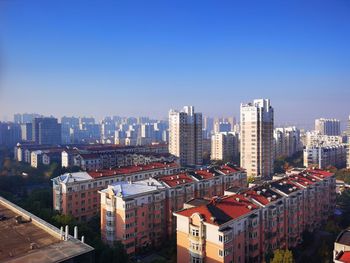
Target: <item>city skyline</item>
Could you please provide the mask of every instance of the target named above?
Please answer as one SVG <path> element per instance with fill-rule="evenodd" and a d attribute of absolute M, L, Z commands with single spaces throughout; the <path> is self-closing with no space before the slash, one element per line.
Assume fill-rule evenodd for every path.
<path fill-rule="evenodd" d="M 28 111 L 57 116 L 85 115 L 100 118 L 106 115 L 138 116 L 143 115 L 165 118 L 170 108 L 179 108 L 183 105 L 194 105 L 203 115 L 222 116 L 239 116 L 239 105 L 255 98 L 270 98 L 276 109 L 276 123 L 292 123 L 305 125 L 320 117 L 335 118 L 345 121 L 350 110 L 346 107 L 350 92 L 348 85 L 350 79 L 349 68 L 349 4 L 344 2 L 286 3 L 277 2 L 248 4 L 223 2 L 219 5 L 205 1 L 189 3 L 182 2 L 167 4 L 157 1 L 145 4 L 141 2 L 133 5 L 126 3 L 86 4 L 70 3 L 70 9 L 65 8 L 68 2 L 50 3 L 39 1 L 35 3 L 13 2 L 1 2 L 3 38 L 2 53 L 2 71 L 0 87 L 0 118 L 10 120 L 14 113 Z"/>

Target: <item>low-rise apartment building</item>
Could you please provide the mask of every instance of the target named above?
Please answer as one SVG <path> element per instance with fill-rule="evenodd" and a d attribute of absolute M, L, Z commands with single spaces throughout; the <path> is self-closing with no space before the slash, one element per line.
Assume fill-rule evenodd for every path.
<path fill-rule="evenodd" d="M 175 236 L 176 228 L 176 221 L 173 213 L 183 208 L 185 203 L 195 198 L 209 198 L 223 194 L 226 187 L 237 186 L 245 189 L 247 182 L 246 173 L 242 170 L 227 164 L 228 165 L 219 166 L 167 175 L 161 175 L 141 181 L 126 183 L 128 182 L 117 182 L 100 191 L 101 197 L 101 235 L 104 241 L 111 244 L 115 241 L 121 241 L 129 254 L 137 253 L 150 246 L 157 247 L 165 240 Z"/>
<path fill-rule="evenodd" d="M 215 262 L 262 262 L 267 254 L 278 248 L 284 249 L 294 247 L 302 241 L 302 231 L 307 230 L 312 230 L 324 222 L 334 212 L 335 196 L 335 178 L 334 174 L 320 170 L 305 170 L 301 172 L 292 171 L 284 178 L 245 190 L 240 191 L 227 196 L 213 198 L 210 203 L 181 210 L 173 214 L 177 217 L 177 262 L 204 262 L 208 263 Z"/>
<path fill-rule="evenodd" d="M 147 165 L 131 166 L 112 169 L 92 171 L 85 172 L 67 173 L 53 179 L 53 204 L 54 210 L 66 215 L 71 215 L 80 221 L 85 221 L 98 214 L 100 209 L 100 196 L 97 191 L 104 189 L 110 184 L 122 181 L 132 182 L 149 178 L 161 175 L 173 174 L 179 172 L 180 168 L 177 163 L 171 162 L 169 163 L 152 163 Z"/>

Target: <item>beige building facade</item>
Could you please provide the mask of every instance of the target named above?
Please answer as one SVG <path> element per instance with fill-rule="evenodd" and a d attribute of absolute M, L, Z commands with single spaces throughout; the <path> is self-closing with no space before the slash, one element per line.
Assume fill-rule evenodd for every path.
<path fill-rule="evenodd" d="M 241 159 L 241 167 L 245 168 L 248 176 L 253 177 L 271 178 L 273 171 L 273 161 L 274 157 L 273 144 L 274 114 L 274 112 L 269 99 L 259 99 L 252 102 L 253 103 L 241 104 L 240 110 L 241 126 L 240 137 L 241 141 L 240 145 Z"/>

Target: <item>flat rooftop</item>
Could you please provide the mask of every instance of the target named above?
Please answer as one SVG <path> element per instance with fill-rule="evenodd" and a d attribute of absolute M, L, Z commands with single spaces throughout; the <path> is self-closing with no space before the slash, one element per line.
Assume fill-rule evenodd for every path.
<path fill-rule="evenodd" d="M 36 262 L 40 263 L 61 262 L 93 251 L 93 248 L 70 236 L 70 238 L 66 241 L 62 240 L 60 230 L 17 206 L 0 197 L 0 262 Z M 21 219 L 16 218 L 21 217 Z"/>

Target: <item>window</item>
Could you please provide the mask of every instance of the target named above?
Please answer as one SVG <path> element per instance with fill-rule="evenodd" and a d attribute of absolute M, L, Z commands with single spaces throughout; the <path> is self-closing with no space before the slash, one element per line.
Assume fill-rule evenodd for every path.
<path fill-rule="evenodd" d="M 202 263 L 202 259 L 200 257 L 192 256 L 191 257 L 191 261 L 189 262 L 194 263 Z"/>
<path fill-rule="evenodd" d="M 199 230 L 194 228 L 192 228 L 191 231 L 192 236 L 200 237 L 199 236 Z"/>

